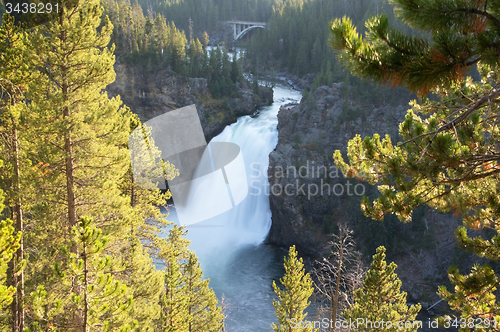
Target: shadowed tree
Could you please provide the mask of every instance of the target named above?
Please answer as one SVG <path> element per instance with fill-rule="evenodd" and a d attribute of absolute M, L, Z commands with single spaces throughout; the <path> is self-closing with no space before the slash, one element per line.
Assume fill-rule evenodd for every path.
<path fill-rule="evenodd" d="M 318 293 L 327 300 L 328 305 L 327 309 L 328 313 L 329 321 L 334 323 L 329 325 L 328 331 L 334 331 L 338 313 L 343 311 L 347 307 L 351 305 L 353 301 L 353 292 L 361 286 L 364 270 L 362 265 L 361 256 L 359 252 L 354 251 L 355 244 L 352 238 L 352 231 L 344 224 L 339 224 L 339 235 L 333 234 L 333 240 L 329 242 L 331 257 L 316 261 L 312 273 L 314 286 Z"/>

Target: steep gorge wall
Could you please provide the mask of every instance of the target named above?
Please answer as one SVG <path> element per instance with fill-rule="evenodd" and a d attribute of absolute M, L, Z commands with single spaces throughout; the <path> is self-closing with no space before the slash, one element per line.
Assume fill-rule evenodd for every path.
<path fill-rule="evenodd" d="M 260 96 L 254 94 L 250 82 L 238 83 L 238 98 L 230 98 L 225 101 L 212 99 L 207 86 L 207 80 L 203 78 L 183 78 L 167 69 L 154 71 L 138 65 L 133 66 L 117 61 L 115 65 L 116 78 L 114 82 L 107 87 L 107 91 L 112 98 L 119 95 L 125 104 L 144 122 L 164 113 L 176 109 L 193 104 L 195 104 L 197 109 L 207 142 L 212 138 L 218 135 L 228 125 L 235 122 L 239 116 L 254 114 L 260 106 L 271 104 L 273 99 L 272 88 L 260 87 Z"/>
<path fill-rule="evenodd" d="M 311 96 L 297 105 L 289 105 L 281 108 L 278 115 L 278 143 L 276 149 L 270 153 L 269 178 L 271 192 L 270 199 L 273 216 L 273 222 L 267 241 L 282 245 L 292 241 L 310 255 L 319 255 L 322 250 L 321 231 L 327 215 L 331 215 L 332 211 L 354 200 L 359 202 L 359 196 L 354 191 L 362 193 L 364 184 L 360 185 L 353 179 L 346 179 L 336 167 L 332 157 L 334 151 L 338 149 L 345 153 L 348 140 L 359 133 L 362 137 L 378 132 L 396 134 L 396 119 L 402 119 L 407 109 L 402 105 L 390 110 L 383 108 L 375 108 L 371 105 L 351 104 L 348 110 L 343 108 L 344 100 L 339 94 L 343 83 L 338 83 L 330 87 L 323 86 L 315 90 Z M 293 195 L 288 195 L 284 190 L 280 193 L 278 189 L 288 187 L 288 194 L 294 189 Z M 281 169 L 289 170 L 286 174 L 281 174 Z"/>
<path fill-rule="evenodd" d="M 409 106 L 404 104 L 397 106 L 374 106 L 353 101 L 345 108 L 341 82 L 330 87 L 324 86 L 317 89 L 299 104 L 282 106 L 278 114 L 278 145 L 270 154 L 268 175 L 272 225 L 266 241 L 286 248 L 295 244 L 301 253 L 317 258 L 326 253 L 325 248 L 329 240 L 328 233 L 332 232 L 336 223 L 346 221 L 355 231 L 356 240 L 361 250 L 378 229 L 377 223 L 372 233 L 368 231 L 360 232 L 364 223 L 371 222 L 360 212 L 360 199 L 363 194 L 375 193 L 376 189 L 363 182 L 359 182 L 352 178 L 347 179 L 335 166 L 332 156 L 334 151 L 338 149 L 346 156 L 346 148 L 349 140 L 358 134 L 363 137 L 378 133 L 382 136 L 389 134 L 396 141 L 398 125 L 403 119 Z M 408 301 L 435 303 L 440 299 L 436 296 L 437 285 L 447 283 L 447 268 L 454 263 L 466 269 L 478 258 L 456 249 L 453 232 L 461 222 L 457 217 L 425 209 L 419 230 L 412 224 L 395 223 L 400 236 L 404 236 L 406 240 L 394 239 L 397 243 L 388 257 L 399 265 L 397 272 L 403 283 L 403 289 L 409 293 Z M 368 262 L 374 253 L 364 256 Z"/>

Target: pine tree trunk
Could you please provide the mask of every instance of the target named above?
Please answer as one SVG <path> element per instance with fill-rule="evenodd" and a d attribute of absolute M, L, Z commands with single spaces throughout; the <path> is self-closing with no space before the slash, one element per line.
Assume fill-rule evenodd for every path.
<path fill-rule="evenodd" d="M 13 316 L 14 332 L 20 332 L 24 331 L 24 310 L 23 306 L 24 296 L 24 272 L 22 271 L 17 274 L 16 271 L 18 268 L 17 264 L 21 264 L 24 258 L 23 239 L 21 235 L 20 241 L 20 245 L 16 253 L 13 266 L 13 285 L 16 289 L 16 293 L 14 297 L 14 305 L 13 307 L 14 311 Z M 20 176 L 19 154 L 18 135 L 16 127 L 17 123 L 17 119 L 13 119 L 14 128 L 13 131 L 14 165 L 14 169 L 15 173 L 14 177 L 16 196 L 15 203 L 16 225 L 16 232 L 23 232 L 23 215 L 21 198 L 20 193 L 21 193 Z"/>
<path fill-rule="evenodd" d="M 77 225 L 76 203 L 74 187 L 74 168 L 73 147 L 71 137 L 72 131 L 67 123 L 68 127 L 64 129 L 64 139 L 66 156 L 65 159 L 65 164 L 66 186 L 67 196 L 68 230 L 68 234 L 70 237 L 72 227 Z M 67 102 L 69 93 L 68 74 L 68 69 L 65 62 L 61 67 L 62 89 L 63 100 Z M 82 323 L 82 314 L 81 310 L 78 310 L 74 313 L 73 320 L 74 331 L 81 331 Z M 60 36 L 59 36 L 61 45 L 66 43 L 67 39 L 67 32 L 64 28 L 61 28 Z M 61 9 L 59 12 L 59 21 L 61 27 L 64 26 L 65 7 L 61 5 Z M 62 112 L 63 118 L 69 120 L 70 112 L 68 105 L 64 105 Z M 78 281 L 74 281 L 73 288 L 75 294 L 80 295 L 81 291 Z M 76 245 L 72 245 L 71 250 L 78 258 L 78 249 Z"/>
<path fill-rule="evenodd" d="M 67 193 L 68 215 L 68 225 L 70 229 L 77 224 L 76 206 L 74 188 L 74 174 L 73 153 L 73 149 L 71 137 L 71 131 L 68 127 L 65 134 L 65 150 L 67 155 L 65 162 L 66 175 L 67 185 Z M 64 118 L 68 118 L 70 115 L 69 109 L 66 105 L 63 110 L 63 114 Z M 68 85 L 66 81 L 63 85 L 63 94 L 67 95 L 68 91 Z"/>
<path fill-rule="evenodd" d="M 18 332 L 17 326 L 18 318 L 18 312 L 17 307 L 18 309 L 17 298 L 17 294 L 16 292 L 13 296 L 13 300 L 11 304 L 12 318 L 12 331 L 14 332 Z M 15 274 L 16 267 L 15 260 L 16 259 L 12 259 L 9 263 L 9 269 L 11 269 L 12 275 L 12 286 L 15 287 L 16 285 L 17 280 Z M 15 208 L 10 207 L 11 216 L 11 220 L 15 220 L 16 218 L 15 212 Z"/>
<path fill-rule="evenodd" d="M 71 131 L 68 129 L 65 136 L 65 149 L 67 154 L 65 164 L 66 171 L 67 189 L 68 218 L 68 225 L 70 229 L 76 225 L 77 216 L 76 215 L 76 209 L 74 187 L 74 177 L 73 170 L 74 172 L 73 157 L 73 153 L 71 137 Z M 69 117 L 69 111 L 66 106 L 63 112 L 65 118 Z M 64 85 L 67 87 L 67 84 Z"/>
<path fill-rule="evenodd" d="M 84 243 L 83 261 L 84 263 L 83 267 L 84 271 L 84 287 L 83 291 L 84 295 L 84 302 L 83 323 L 83 327 L 82 331 L 87 332 L 88 330 L 88 314 L 90 306 L 89 304 L 87 291 L 89 282 L 88 279 L 88 267 L 87 262 L 88 260 L 86 246 Z"/>
<path fill-rule="evenodd" d="M 76 225 L 77 221 L 74 187 L 74 176 L 73 153 L 73 149 L 71 137 L 71 130 L 68 126 L 64 131 L 65 150 L 66 154 L 65 163 L 67 194 L 68 224 L 70 232 L 72 227 Z M 62 93 L 64 101 L 68 100 L 69 89 L 67 73 L 68 71 L 66 64 L 61 65 L 62 87 Z M 70 111 L 68 106 L 65 104 L 62 111 L 64 120 L 70 118 Z M 65 44 L 67 37 L 67 32 L 62 28 L 60 35 L 60 40 L 61 44 Z M 59 13 L 60 25 L 63 26 L 64 22 L 65 9 L 63 5 Z"/>
<path fill-rule="evenodd" d="M 189 279 L 188 294 L 191 294 L 189 295 L 190 297 L 192 293 L 191 280 L 192 282 L 191 277 L 190 275 Z M 191 298 L 189 301 L 188 311 L 188 315 L 191 316 L 192 312 Z M 188 332 L 192 332 L 192 320 L 190 320 L 188 326 Z"/>
<path fill-rule="evenodd" d="M 135 195 L 135 188 L 134 175 L 132 170 L 130 171 L 131 181 L 131 195 L 130 200 L 131 198 L 131 207 L 135 207 L 135 200 L 136 202 Z"/>

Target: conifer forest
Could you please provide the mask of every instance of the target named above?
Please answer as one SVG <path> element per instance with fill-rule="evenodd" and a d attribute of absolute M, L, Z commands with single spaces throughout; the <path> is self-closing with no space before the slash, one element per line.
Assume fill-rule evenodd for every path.
<path fill-rule="evenodd" d="M 69 331 L 73 332 L 136 331 L 198 332 L 467 331 L 500 331 L 500 0 L 0 0 L 0 331 L 25 332 Z"/>

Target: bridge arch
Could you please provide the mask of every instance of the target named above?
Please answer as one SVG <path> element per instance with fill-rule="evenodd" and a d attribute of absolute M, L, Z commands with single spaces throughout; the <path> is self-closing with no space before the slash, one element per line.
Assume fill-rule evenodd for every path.
<path fill-rule="evenodd" d="M 236 40 L 240 39 L 249 31 L 256 28 L 260 28 L 264 29 L 266 27 L 262 26 L 257 26 L 258 25 L 254 26 L 251 26 L 245 29 L 238 34 L 234 39 Z"/>
<path fill-rule="evenodd" d="M 231 25 L 233 28 L 233 36 L 234 40 L 237 40 L 242 38 L 249 31 L 255 28 L 265 28 L 266 24 L 266 22 L 257 22 L 237 21 L 227 21 L 224 23 Z"/>

